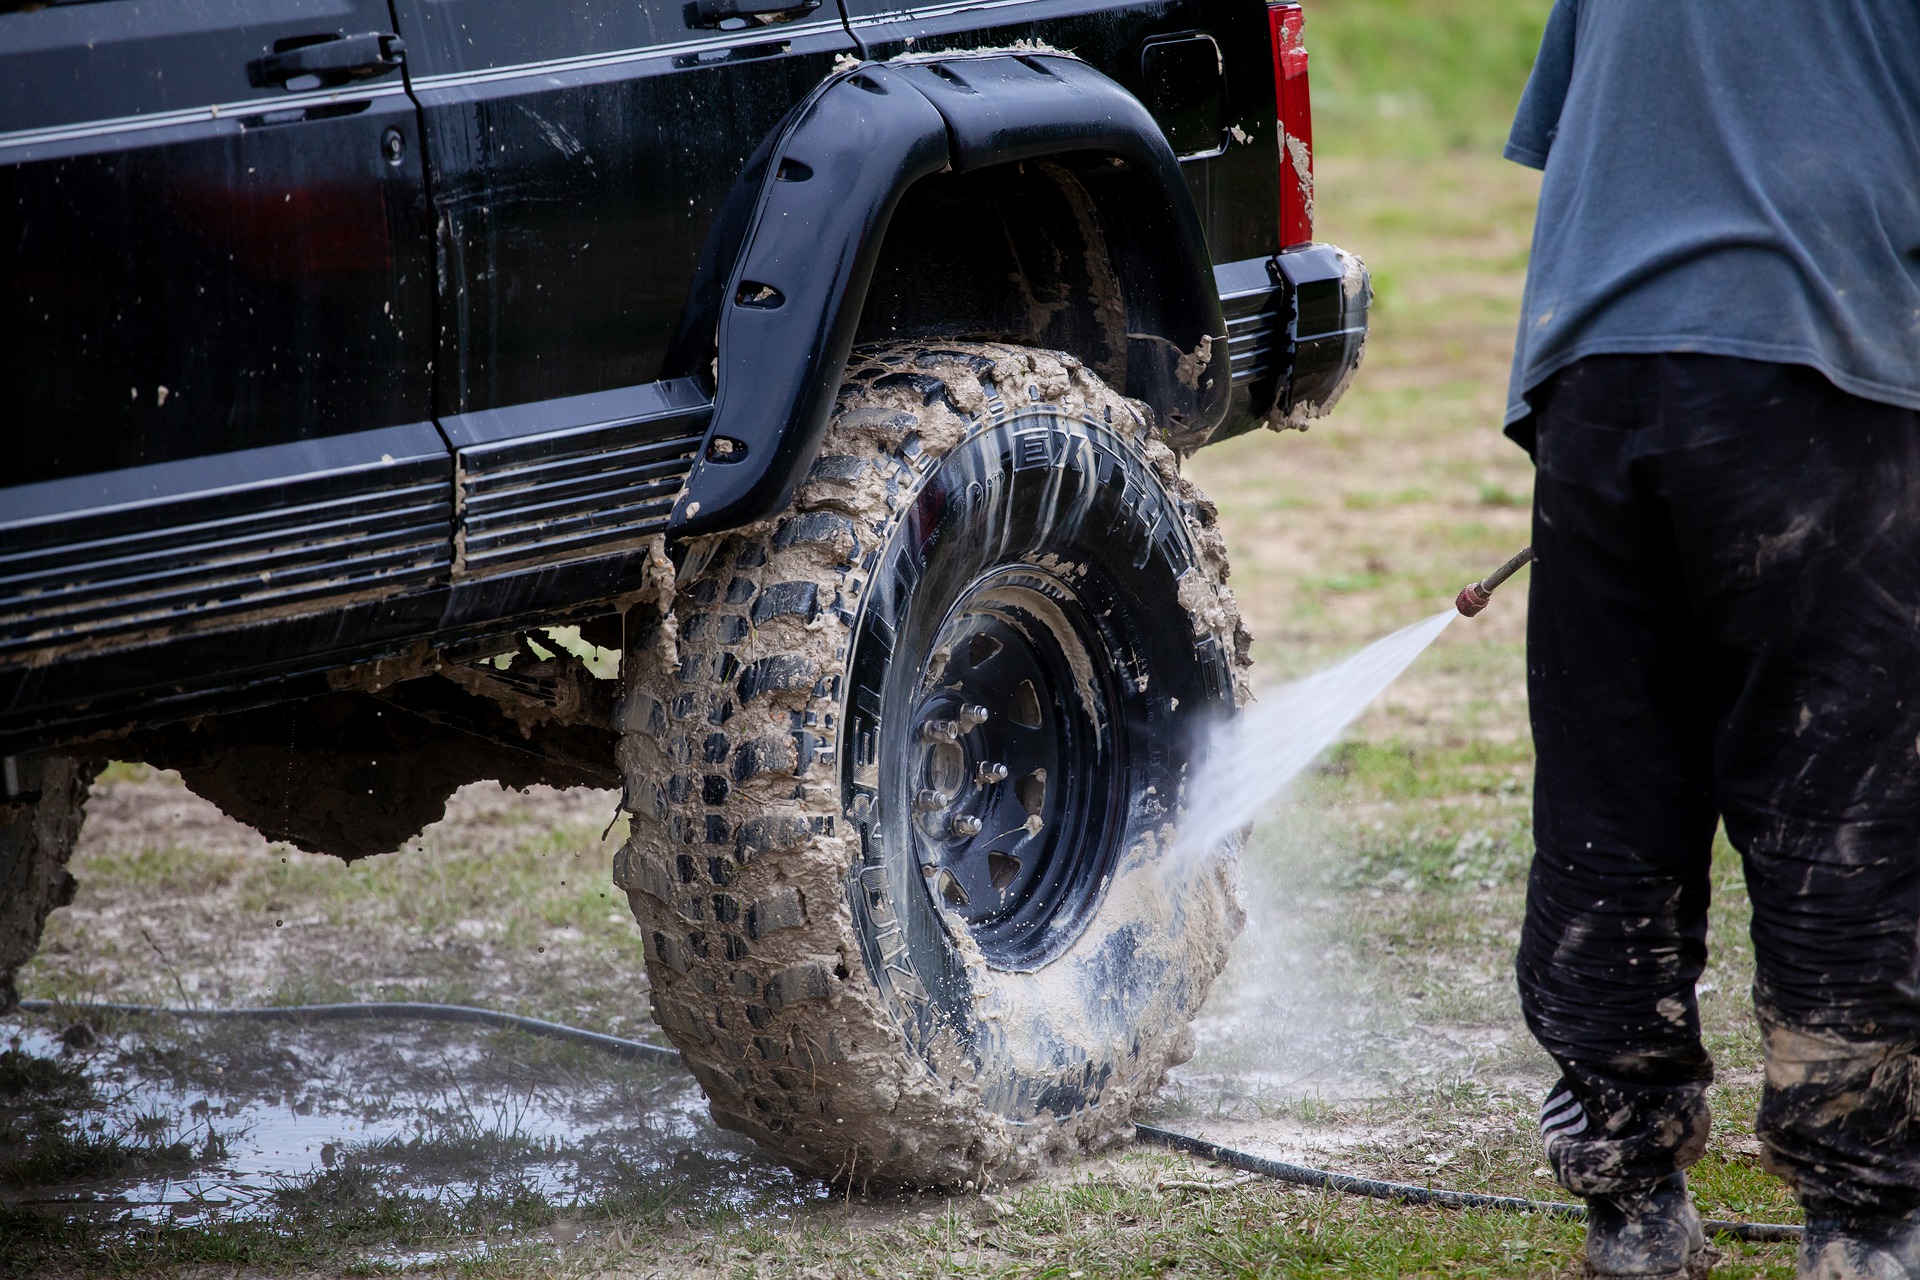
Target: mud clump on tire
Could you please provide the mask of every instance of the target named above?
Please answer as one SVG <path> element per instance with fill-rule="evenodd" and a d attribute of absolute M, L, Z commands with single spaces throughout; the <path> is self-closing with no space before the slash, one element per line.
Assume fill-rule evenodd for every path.
<path fill-rule="evenodd" d="M 617 729 L 632 831 L 614 873 L 644 931 L 653 1011 L 705 1089 L 717 1122 L 748 1134 L 798 1168 L 839 1180 L 959 1186 L 1024 1176 L 1046 1157 L 1127 1138 L 1132 1112 L 1193 1049 L 1188 1025 L 1238 933 L 1237 844 L 1179 861 L 1170 852 L 1185 755 L 1206 724 L 1244 699 L 1247 652 L 1212 506 L 1185 481 L 1142 407 L 1116 394 L 1070 357 L 1007 346 L 957 344 L 856 353 L 825 441 L 787 513 L 697 545 L 662 631 L 630 637 Z M 1090 632 L 1110 625 L 1124 671 L 1081 661 L 1057 692 L 1064 711 L 1104 726 L 1101 698 L 1127 701 L 1156 735 L 1112 756 L 1123 791 L 1084 802 L 1114 833 L 1095 882 L 1049 928 L 1057 947 L 989 953 L 912 867 L 897 795 L 899 714 L 882 721 L 879 704 L 931 658 L 894 651 L 939 622 L 942 556 L 963 568 L 1007 566 L 1083 610 Z M 1147 602 L 1112 597 L 1099 560 L 1112 553 L 1115 577 L 1138 571 Z M 1158 632 L 1134 638 L 1122 621 Z"/>
<path fill-rule="evenodd" d="M 36 951 L 46 919 L 55 908 L 71 904 L 77 886 L 66 866 L 80 831 L 91 782 L 102 765 L 97 761 L 54 758 L 39 762 L 37 798 L 11 803 L 0 802 L 0 1014 L 15 1008 L 19 999 L 14 980 L 17 972 Z"/>

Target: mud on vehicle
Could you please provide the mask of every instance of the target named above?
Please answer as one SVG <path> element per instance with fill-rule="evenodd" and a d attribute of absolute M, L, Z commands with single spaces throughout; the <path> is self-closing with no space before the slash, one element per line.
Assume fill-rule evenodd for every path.
<path fill-rule="evenodd" d="M 398 849 L 468 781 L 619 787 L 632 831 L 611 869 L 644 933 L 651 1012 L 703 1084 L 716 1116 L 796 1166 L 832 1177 L 954 1184 L 1018 1175 L 1049 1152 L 1110 1140 L 1192 1044 L 1188 1027 L 1238 928 L 1234 845 L 1176 858 L 1171 841 L 1190 764 L 1245 693 L 1247 651 L 1212 505 L 1180 475 L 1183 455 L 1257 427 L 1303 426 L 1335 401 L 1358 363 L 1370 290 L 1358 260 L 1313 240 L 1309 107 L 1299 5 L 1243 1 L 970 8 L 752 0 L 552 5 L 537 23 L 498 0 L 344 0 L 323 23 L 304 5 L 0 4 L 0 229 L 9 245 L 0 374 L 8 388 L 0 535 L 0 1007 L 49 913 L 74 893 L 66 865 L 100 761 L 146 760 L 271 839 L 349 859 Z"/>

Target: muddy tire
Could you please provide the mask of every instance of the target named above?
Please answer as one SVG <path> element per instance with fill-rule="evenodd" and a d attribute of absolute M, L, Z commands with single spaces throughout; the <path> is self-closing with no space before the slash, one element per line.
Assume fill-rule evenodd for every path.
<path fill-rule="evenodd" d="M 52 909 L 70 904 L 77 885 L 66 867 L 81 827 L 91 782 L 100 762 L 58 758 L 34 762 L 30 767 L 39 776 L 26 779 L 38 798 L 0 806 L 0 1014 L 12 1009 L 19 999 L 14 975 L 36 951 L 45 922 Z"/>
<path fill-rule="evenodd" d="M 795 1166 L 840 1180 L 959 1185 L 1022 1176 L 1049 1154 L 1123 1139 L 1132 1111 L 1192 1049 L 1189 1025 L 1238 932 L 1237 844 L 1176 859 L 1167 842 L 1190 756 L 1241 698 L 1246 649 L 1210 504 L 1182 480 L 1144 412 L 1070 358 L 1000 345 L 865 351 L 850 366 L 824 446 L 787 514 L 691 548 L 671 613 L 629 642 L 621 756 L 633 831 L 614 868 L 645 934 L 653 1013 L 705 1087 L 716 1121 L 749 1134 Z"/>

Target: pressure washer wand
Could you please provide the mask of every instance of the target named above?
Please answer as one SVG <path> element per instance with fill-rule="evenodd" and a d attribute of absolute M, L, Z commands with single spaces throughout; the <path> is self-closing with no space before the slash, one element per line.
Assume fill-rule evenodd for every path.
<path fill-rule="evenodd" d="M 1491 593 L 1534 557 L 1530 546 L 1521 550 L 1487 578 L 1462 588 L 1455 600 L 1455 607 L 1462 616 L 1471 618 L 1477 615 L 1490 603 Z"/>

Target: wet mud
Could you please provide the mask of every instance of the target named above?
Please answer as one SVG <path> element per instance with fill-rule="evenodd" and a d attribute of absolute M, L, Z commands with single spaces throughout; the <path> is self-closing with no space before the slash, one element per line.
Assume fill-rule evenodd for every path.
<path fill-rule="evenodd" d="M 551 1045 L 518 1035 L 403 1023 L 197 1028 L 161 1019 L 75 1020 L 70 1016 L 16 1014 L 6 1023 L 1 1063 L 0 1203 L 105 1224 L 193 1225 L 282 1217 L 314 1197 L 433 1204 L 452 1211 L 481 1201 L 533 1204 L 561 1217 L 599 1203 L 644 1201 L 686 1217 L 722 1212 L 751 1221 L 790 1214 L 828 1191 L 768 1160 L 746 1139 L 715 1128 L 694 1079 L 675 1067 L 628 1064 L 575 1046 Z M 487 1243 L 471 1239 L 449 1243 L 450 1257 Z"/>

